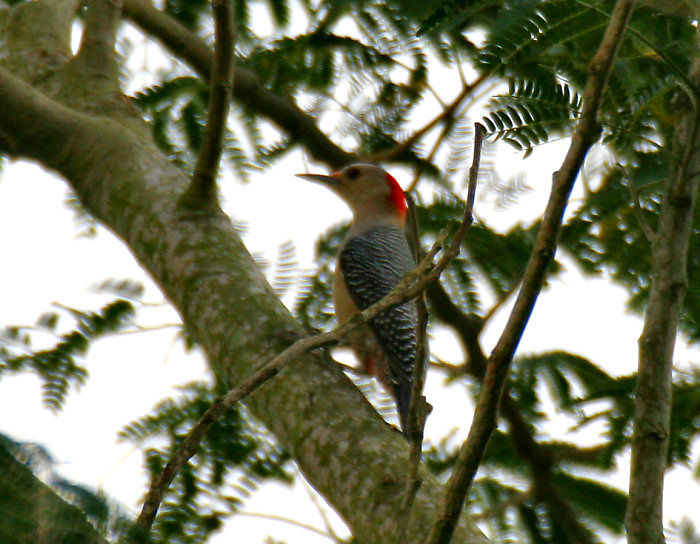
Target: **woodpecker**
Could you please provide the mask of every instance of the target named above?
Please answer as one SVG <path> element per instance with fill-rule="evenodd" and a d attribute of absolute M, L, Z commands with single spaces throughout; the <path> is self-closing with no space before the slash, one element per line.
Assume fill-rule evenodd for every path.
<path fill-rule="evenodd" d="M 331 175 L 299 174 L 301 178 L 320 183 L 329 188 L 349 206 L 353 214 L 353 222 L 343 243 L 336 264 L 333 293 L 335 312 L 339 323 L 343 323 L 385 296 L 398 284 L 404 275 L 415 267 L 415 260 L 405 234 L 407 207 L 403 192 L 397 181 L 381 167 L 370 164 L 353 164 Z M 413 378 L 413 370 L 416 362 L 418 316 L 416 300 L 410 300 L 382 312 L 366 324 L 354 330 L 347 338 L 347 342 L 366 372 L 376 377 L 394 397 L 402 430 L 406 434 Z"/>

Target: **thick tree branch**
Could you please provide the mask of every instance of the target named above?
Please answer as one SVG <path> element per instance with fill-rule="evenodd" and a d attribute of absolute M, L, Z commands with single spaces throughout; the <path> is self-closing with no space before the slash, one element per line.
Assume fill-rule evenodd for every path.
<path fill-rule="evenodd" d="M 687 283 L 687 256 L 695 204 L 700 181 L 700 147 L 698 141 L 700 129 L 700 108 L 695 97 L 687 97 L 684 109 L 679 107 L 678 147 L 682 150 L 681 163 L 675 168 L 674 179 L 670 180 L 660 217 L 658 230 L 653 238 L 652 261 L 652 280 L 643 331 L 639 340 L 639 366 L 635 402 L 635 412 L 629 497 L 626 519 L 629 544 L 659 544 L 664 542 L 662 508 L 664 474 L 667 464 L 672 396 L 671 381 L 674 349 Z M 689 77 L 696 89 L 700 83 L 700 53 L 696 53 Z"/>
<path fill-rule="evenodd" d="M 357 162 L 358 158 L 355 154 L 347 152 L 332 142 L 317 126 L 315 119 L 297 107 L 291 99 L 279 96 L 265 88 L 253 73 L 243 68 L 235 67 L 234 72 L 233 98 L 258 115 L 271 121 L 294 140 L 300 142 L 312 158 L 327 165 L 334 170 L 352 162 Z M 124 15 L 140 28 L 145 33 L 161 42 L 173 55 L 187 63 L 206 81 L 210 80 L 214 62 L 214 55 L 205 42 L 168 15 L 154 8 L 148 0 L 124 0 Z"/>
<path fill-rule="evenodd" d="M 588 150 L 596 139 L 599 132 L 597 117 L 602 95 L 632 9 L 633 0 L 618 0 L 600 46 L 589 67 L 589 78 L 583 93 L 583 109 L 569 149 L 561 168 L 555 175 L 552 190 L 532 254 L 524 275 L 522 285 L 505 328 L 490 357 L 482 390 L 468 437 L 460 451 L 455 468 L 448 484 L 448 489 L 441 512 L 434 527 L 429 541 L 433 544 L 445 544 L 450 542 L 455 525 L 463 506 L 466 494 L 479 465 L 483 452 L 496 425 L 498 407 L 509 367 L 554 256 L 564 212 L 574 183 Z"/>
<path fill-rule="evenodd" d="M 213 203 L 217 200 L 216 177 L 222 153 L 224 135 L 231 97 L 233 81 L 233 70 L 234 33 L 232 0 L 212 0 L 215 28 L 215 55 L 210 86 L 210 96 L 207 120 L 190 187 L 185 195 L 185 199 L 196 205 Z"/>

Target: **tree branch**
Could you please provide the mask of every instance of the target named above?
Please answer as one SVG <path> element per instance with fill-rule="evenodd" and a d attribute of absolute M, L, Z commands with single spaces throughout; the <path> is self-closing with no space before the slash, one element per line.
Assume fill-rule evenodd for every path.
<path fill-rule="evenodd" d="M 376 162 L 386 162 L 397 158 L 407 151 L 425 135 L 440 123 L 447 122 L 453 117 L 466 98 L 477 87 L 487 79 L 488 73 L 480 76 L 471 84 L 465 84 L 459 95 L 436 116 L 399 145 L 370 157 L 369 161 Z"/>
<path fill-rule="evenodd" d="M 640 203 L 638 192 L 634 184 L 633 180 L 629 178 L 623 165 L 619 163 L 616 164 L 626 182 L 626 185 L 630 193 L 632 200 L 634 213 L 638 223 L 648 241 L 653 244 L 655 236 L 655 233 L 646 220 Z"/>
<path fill-rule="evenodd" d="M 0 443 L 0 509 L 2 522 L 0 533 L 4 542 L 52 544 L 63 544 L 67 542 L 78 542 L 82 544 L 108 544 L 107 540 L 101 537 L 80 509 L 59 496 L 56 492 L 34 475 L 28 467 L 12 455 L 4 443 Z"/>
<path fill-rule="evenodd" d="M 402 544 L 406 541 L 408 520 L 415 497 L 422 483 L 419 472 L 425 423 L 430 410 L 430 406 L 423 395 L 428 353 L 427 346 L 427 334 L 428 314 L 425 301 L 424 291 L 416 299 L 418 316 L 417 337 L 417 347 L 409 409 L 408 421 L 406 434 L 410 447 L 408 463 L 409 467 L 404 500 L 400 514 L 399 534 L 396 543 Z M 413 251 L 416 263 L 423 258 L 423 251 L 421 246 L 420 233 L 415 202 L 410 192 L 406 191 L 404 195 L 408 204 L 409 214 L 407 224 L 407 232 L 409 243 Z"/>
<path fill-rule="evenodd" d="M 490 357 L 482 390 L 468 437 L 461 448 L 456 465 L 449 482 L 446 496 L 429 540 L 430 544 L 446 544 L 450 541 L 469 487 L 478 468 L 481 458 L 496 424 L 498 407 L 508 370 L 555 253 L 561 224 L 570 193 L 587 152 L 599 134 L 597 115 L 603 92 L 632 9 L 633 0 L 618 0 L 600 46 L 589 66 L 589 78 L 583 93 L 583 109 L 570 146 L 561 168 L 555 175 L 552 189 L 532 255 L 525 271 L 521 288 L 505 328 Z"/>
<path fill-rule="evenodd" d="M 207 120 L 191 183 L 184 197 L 185 201 L 198 205 L 217 202 L 216 177 L 222 153 L 224 135 L 231 96 L 233 81 L 233 53 L 234 33 L 232 0 L 212 0 L 212 7 L 214 15 L 215 37 L 215 55 L 210 84 L 210 97 Z"/>
<path fill-rule="evenodd" d="M 678 143 L 684 153 L 669 184 L 660 215 L 658 230 L 653 239 L 652 260 L 652 279 L 644 326 L 639 342 L 639 366 L 635 399 L 635 411 L 629 496 L 625 521 L 629 544 L 664 543 L 662 507 L 664 474 L 667 464 L 672 397 L 671 383 L 674 348 L 684 299 L 687 287 L 687 256 L 695 204 L 700 181 L 700 147 L 698 143 L 700 128 L 700 108 L 695 97 L 687 96 L 685 107 L 679 107 Z M 691 68 L 690 79 L 696 89 L 700 83 L 700 48 Z"/>
<path fill-rule="evenodd" d="M 36 0 L 28 3 L 14 3 L 11 9 L 0 9 L 0 26 L 4 37 L 0 43 L 2 66 L 16 76 L 30 83 L 40 85 L 45 84 L 62 67 L 73 59 L 70 38 L 76 12 L 84 0 Z"/>
<path fill-rule="evenodd" d="M 91 83 L 85 91 L 91 94 L 98 94 L 108 90 L 115 94 L 119 89 L 119 70 L 116 58 L 115 47 L 118 26 L 121 21 L 122 0 L 90 0 L 88 7 L 81 43 L 75 61 L 82 73 L 89 75 Z"/>

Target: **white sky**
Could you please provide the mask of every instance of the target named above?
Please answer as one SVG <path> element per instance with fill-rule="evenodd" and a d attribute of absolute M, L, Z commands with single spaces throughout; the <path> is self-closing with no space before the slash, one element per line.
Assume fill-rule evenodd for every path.
<path fill-rule="evenodd" d="M 38 380 L 28 374 L 0 380 L 0 430 L 19 440 L 40 442 L 48 447 L 66 477 L 104 490 L 136 513 L 147 484 L 139 451 L 115 442 L 116 434 L 125 424 L 149 411 L 158 400 L 174 393 L 173 386 L 205 377 L 205 366 L 197 355 L 185 355 L 178 344 L 173 345 L 173 329 L 113 338 L 95 343 L 85 362 L 91 377 L 79 393 L 72 392 L 63 410 L 57 416 L 42 407 Z M 55 302 L 79 308 L 95 307 L 109 298 L 88 292 L 88 287 L 107 278 L 133 278 L 148 284 L 147 301 L 162 300 L 124 246 L 102 228 L 96 239 L 77 238 L 73 214 L 64 207 L 65 184 L 31 165 L 20 163 L 9 166 L 0 181 L 0 250 L 7 259 L 0 271 L 0 325 L 32 323 Z M 571 268 L 541 296 L 520 347 L 520 354 L 561 349 L 588 357 L 614 375 L 628 374 L 636 368 L 637 344 L 642 320 L 625 312 L 625 291 L 602 280 L 585 279 Z M 230 215 L 251 225 L 246 241 L 250 251 L 264 253 L 273 261 L 278 246 L 293 235 L 302 268 L 310 265 L 317 234 L 350 215 L 342 203 L 322 188 L 292 176 L 303 169 L 301 157 L 295 153 L 283 163 L 244 186 L 224 179 L 224 208 Z M 499 168 L 505 178 L 522 169 L 528 169 L 527 182 L 535 189 L 504 210 L 493 205 L 494 196 L 482 194 L 475 213 L 489 224 L 504 229 L 520 220 L 530 221 L 542 212 L 553 172 L 559 166 L 567 142 L 560 142 L 536 151 L 526 162 L 507 148 L 499 154 Z M 454 439 L 465 437 L 472 409 L 460 384 L 444 387 L 438 374 L 429 377 L 426 393 L 435 410 L 428 421 L 427 438 L 438 439 L 451 430 L 457 420 L 466 420 Z M 300 482 L 293 491 L 278 485 L 265 487 L 246 504 L 245 511 L 286 515 L 324 529 L 317 511 Z M 226 542 L 234 535 L 240 544 L 259 543 L 268 535 L 290 543 L 328 543 L 325 538 L 287 524 L 239 516 L 212 542 Z M 668 520 L 689 516 L 700 526 L 700 490 L 687 469 L 676 469 L 667 477 L 666 512 Z M 456 342 L 446 333 L 438 331 L 430 349 L 442 359 L 457 362 L 463 357 Z M 483 339 L 487 353 L 495 342 L 510 310 L 505 307 L 495 316 Z M 548 431 L 564 438 L 570 422 L 553 414 Z M 172 310 L 149 310 L 150 324 L 177 320 Z M 697 352 L 679 344 L 676 360 L 686 363 L 697 357 Z M 622 460 L 614 485 L 627 489 L 626 460 Z M 582 433 L 580 440 L 595 443 L 595 430 Z M 407 173 L 393 172 L 405 188 L 410 180 Z M 289 203 L 305 202 L 304 208 Z M 289 225 L 282 230 L 270 225 Z M 142 62 L 148 67 L 147 55 Z"/>

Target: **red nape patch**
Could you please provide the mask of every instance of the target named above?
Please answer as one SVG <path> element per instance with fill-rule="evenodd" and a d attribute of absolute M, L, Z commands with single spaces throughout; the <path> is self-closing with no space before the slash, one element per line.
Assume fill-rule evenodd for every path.
<path fill-rule="evenodd" d="M 394 177 L 387 173 L 384 174 L 391 191 L 389 198 L 392 203 L 402 218 L 406 215 L 407 208 L 405 196 L 401 187 Z"/>

